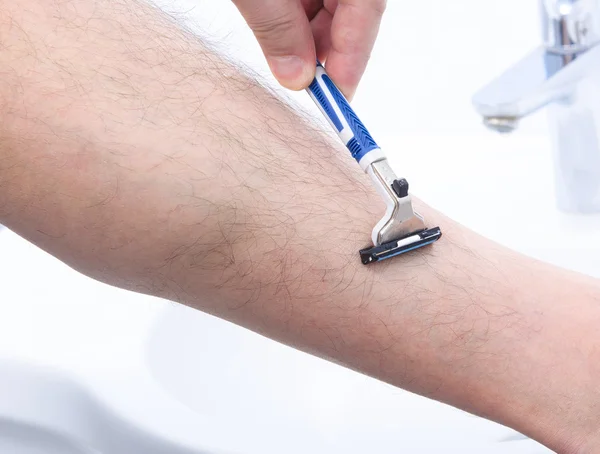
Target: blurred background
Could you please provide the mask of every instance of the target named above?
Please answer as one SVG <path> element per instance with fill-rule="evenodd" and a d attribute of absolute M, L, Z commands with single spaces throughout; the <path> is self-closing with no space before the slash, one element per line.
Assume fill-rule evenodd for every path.
<path fill-rule="evenodd" d="M 9 231 L 0 233 L 0 453 L 53 453 L 48 444 L 37 448 L 7 429 L 6 420 L 44 428 L 104 454 L 287 453 L 473 453 L 543 453 L 549 451 L 509 430 L 449 407 L 391 387 L 275 343 L 224 322 L 174 304 L 117 290 L 83 277 Z M 400 174 L 409 178 L 414 192 L 425 201 L 478 232 L 526 254 L 591 275 L 600 276 L 600 218 L 596 215 L 567 215 L 555 209 L 553 161 L 545 112 L 529 116 L 514 135 L 501 136 L 485 129 L 470 100 L 476 91 L 542 42 L 537 1 L 435 0 L 423 1 L 389 0 L 378 43 L 353 105 Z M 260 77 L 286 98 L 327 127 L 306 93 L 290 93 L 276 86 L 253 37 L 230 0 L 157 0 L 160 7 Z M 87 395 L 41 407 L 59 374 L 62 391 L 71 396 Z"/>
<path fill-rule="evenodd" d="M 537 1 L 508 0 L 504 2 L 467 0 L 460 2 L 437 0 L 421 1 L 389 0 L 378 41 L 366 74 L 353 102 L 354 107 L 363 117 L 376 137 L 401 134 L 454 135 L 484 135 L 480 119 L 471 108 L 470 99 L 476 90 L 505 70 L 520 57 L 541 44 L 541 33 Z M 209 0 L 157 0 L 159 5 L 186 22 L 202 36 L 206 36 L 224 52 L 245 63 L 272 81 L 259 47 L 232 2 Z M 545 133 L 546 127 L 543 115 L 539 115 L 524 124 L 523 132 L 532 134 Z M 292 96 L 299 102 L 313 108 L 303 93 Z"/>

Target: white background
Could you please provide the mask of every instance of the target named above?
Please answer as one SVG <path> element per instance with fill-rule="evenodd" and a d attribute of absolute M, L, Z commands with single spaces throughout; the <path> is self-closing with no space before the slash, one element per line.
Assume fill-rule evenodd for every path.
<path fill-rule="evenodd" d="M 398 391 L 312 358 L 308 358 L 197 313 L 164 304 L 154 324 L 155 303 L 86 280 L 7 233 L 0 236 L 0 274 L 5 278 L 0 306 L 0 357 L 12 356 L 28 362 L 57 365 L 97 392 L 117 414 L 137 414 L 131 424 L 150 426 L 150 419 L 168 435 L 192 423 L 171 418 L 160 422 L 161 412 L 142 411 L 130 388 L 124 388 L 120 399 L 110 398 L 121 378 L 113 364 L 139 364 L 127 371 L 133 383 L 136 373 L 155 378 L 170 399 L 184 401 L 210 422 L 219 417 L 230 423 L 200 437 L 193 429 L 186 437 L 219 446 L 218 434 L 227 430 L 249 438 L 240 441 L 239 453 L 281 453 L 287 441 L 297 435 L 308 447 L 313 443 L 306 426 L 290 427 L 288 421 L 305 419 L 329 438 L 338 433 L 354 436 L 378 452 L 437 453 L 538 453 L 541 448 L 524 442 L 494 443 L 511 433 L 441 405 Z M 390 0 L 378 43 L 354 102 L 355 109 L 397 166 L 401 166 L 423 199 L 477 231 L 517 249 L 561 265 L 600 275 L 597 250 L 590 246 L 589 238 L 598 234 L 598 218 L 563 216 L 554 211 L 552 192 L 552 160 L 547 141 L 545 116 L 539 113 L 524 121 L 518 134 L 504 139 L 484 129 L 470 102 L 474 92 L 540 43 L 537 1 L 436 0 L 424 1 Z M 256 42 L 229 0 L 160 0 L 162 6 L 233 57 L 249 65 L 273 83 Z M 320 117 L 306 94 L 280 92 Z M 243 408 L 249 419 L 236 426 L 233 422 Z M 331 450 L 313 449 L 313 453 L 337 452 L 335 439 Z M 216 410 L 212 415 L 204 405 L 210 399 Z M 137 358 L 114 357 L 125 350 Z M 291 402 L 295 404 L 284 414 L 279 411 Z M 152 398 L 142 403 L 152 408 Z M 264 406 L 271 399 L 271 412 Z"/>
<path fill-rule="evenodd" d="M 464 0 L 459 2 L 443 0 L 416 1 L 412 0 L 388 0 L 388 7 L 383 21 L 379 39 L 363 82 L 355 98 L 353 105 L 376 137 L 406 133 L 413 134 L 442 135 L 485 134 L 470 104 L 471 97 L 477 89 L 541 43 L 537 1 L 508 0 L 500 2 L 489 0 Z M 157 0 L 162 7 L 188 20 L 193 28 L 219 45 L 221 49 L 268 76 L 268 71 L 257 44 L 232 3 L 226 0 Z M 524 124 L 524 133 L 543 133 L 546 126 L 542 115 Z M 295 98 L 304 103 L 307 96 L 300 95 Z"/>

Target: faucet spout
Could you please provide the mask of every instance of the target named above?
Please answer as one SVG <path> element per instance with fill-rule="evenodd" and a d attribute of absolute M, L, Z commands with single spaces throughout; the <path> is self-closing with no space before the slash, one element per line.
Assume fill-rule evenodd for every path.
<path fill-rule="evenodd" d="M 517 126 L 519 120 L 533 113 L 554 101 L 568 101 L 575 91 L 577 84 L 585 77 L 589 76 L 591 70 L 600 67 L 600 46 L 595 47 L 582 54 L 562 54 L 550 52 L 542 46 L 532 52 L 496 79 L 483 88 L 474 96 L 473 101 L 476 110 L 483 117 L 485 125 L 500 132 L 512 132 Z"/>
<path fill-rule="evenodd" d="M 558 207 L 563 211 L 579 213 L 600 213 L 600 0 L 540 0 L 540 9 L 542 16 L 543 44 L 477 93 L 473 99 L 474 107 L 482 117 L 485 125 L 498 132 L 510 132 L 517 128 L 519 120 L 547 106 L 555 163 L 555 188 Z"/>

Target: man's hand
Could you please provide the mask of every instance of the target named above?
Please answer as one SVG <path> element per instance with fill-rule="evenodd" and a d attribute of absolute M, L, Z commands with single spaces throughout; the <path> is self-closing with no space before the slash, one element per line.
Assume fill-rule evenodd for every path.
<path fill-rule="evenodd" d="M 315 71 L 315 60 L 327 61 L 327 69 L 329 74 L 348 98 L 352 97 L 364 72 L 376 39 L 380 23 L 386 4 L 386 0 L 233 0 L 253 31 L 261 46 L 273 73 L 282 85 L 290 89 L 299 90 L 307 87 L 313 79 Z"/>

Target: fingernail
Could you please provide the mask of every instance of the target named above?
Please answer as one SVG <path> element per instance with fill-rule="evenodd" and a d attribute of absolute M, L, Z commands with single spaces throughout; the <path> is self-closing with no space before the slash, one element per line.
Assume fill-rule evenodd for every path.
<path fill-rule="evenodd" d="M 269 65 L 273 73 L 279 82 L 287 88 L 294 90 L 300 90 L 304 88 L 310 83 L 311 73 L 310 69 L 306 63 L 300 57 L 294 56 L 285 56 L 281 57 L 269 57 Z"/>

